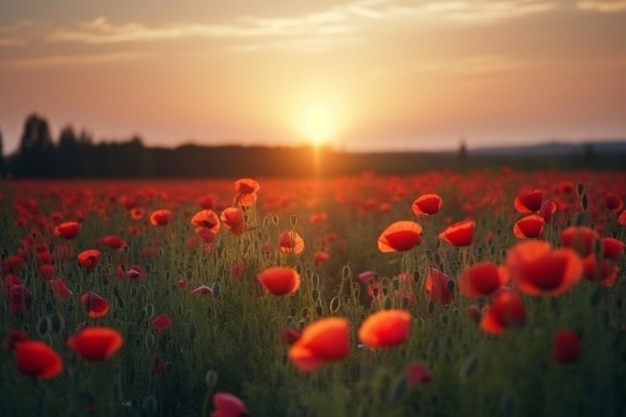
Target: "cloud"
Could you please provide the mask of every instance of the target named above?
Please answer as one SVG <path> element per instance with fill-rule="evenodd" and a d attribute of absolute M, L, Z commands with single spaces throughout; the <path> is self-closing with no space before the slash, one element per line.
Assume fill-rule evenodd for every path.
<path fill-rule="evenodd" d="M 0 47 L 20 47 L 25 46 L 29 43 L 24 39 L 5 37 L 0 37 Z"/>
<path fill-rule="evenodd" d="M 606 0 L 599 0 L 593 1 L 579 1 L 576 6 L 581 10 L 587 11 L 604 12 L 621 12 L 626 11 L 626 1 L 622 0 L 616 0 L 612 1 Z"/>
<path fill-rule="evenodd" d="M 39 57 L 0 60 L 0 66 L 25 68 L 58 66 L 73 65 L 71 66 L 99 63 L 122 61 L 141 58 L 148 55 L 144 53 L 132 52 L 120 52 L 118 53 L 90 54 L 72 55 L 58 55 Z"/>
<path fill-rule="evenodd" d="M 419 24 L 458 22 L 478 23 L 517 17 L 549 11 L 557 7 L 555 1 L 527 0 L 476 0 L 470 1 L 448 0 L 353 0 L 313 12 L 296 15 L 271 17 L 260 17 L 253 15 L 238 16 L 219 22 L 182 22 L 159 25 L 151 25 L 141 22 L 116 23 L 103 16 L 77 24 L 53 27 L 49 24 L 26 21 L 0 29 L 0 47 L 25 45 L 35 40 L 51 43 L 69 43 L 95 45 L 134 43 L 143 43 L 194 38 L 219 39 L 227 42 L 224 47 L 227 51 L 248 52 L 271 49 L 299 52 L 320 52 L 367 40 L 382 27 L 386 32 L 406 30 Z"/>
<path fill-rule="evenodd" d="M 430 1 L 421 2 L 417 9 L 418 14 L 424 16 L 437 17 L 447 20 L 471 22 L 481 22 L 513 18 L 550 11 L 557 8 L 557 3 L 554 1 L 527 1 L 521 0 L 499 1 L 451 1 L 443 0 L 438 2 Z"/>

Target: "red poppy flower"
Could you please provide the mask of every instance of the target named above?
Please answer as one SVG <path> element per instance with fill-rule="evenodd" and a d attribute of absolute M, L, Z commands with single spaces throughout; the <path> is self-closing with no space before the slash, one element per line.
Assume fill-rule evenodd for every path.
<path fill-rule="evenodd" d="M 291 345 L 297 341 L 302 335 L 302 331 L 298 328 L 294 327 L 286 327 L 279 333 L 279 338 L 281 342 L 286 344 Z"/>
<path fill-rule="evenodd" d="M 514 206 L 518 212 L 523 213 L 530 213 L 539 211 L 541 208 L 543 197 L 543 190 L 535 190 L 530 192 L 521 194 L 516 197 L 514 201 Z"/>
<path fill-rule="evenodd" d="M 29 340 L 29 336 L 27 332 L 23 330 L 19 330 L 11 328 L 9 328 L 8 333 L 4 340 L 1 341 L 0 349 L 7 350 L 14 350 L 17 344 L 21 342 Z"/>
<path fill-rule="evenodd" d="M 582 345 L 577 333 L 568 329 L 561 329 L 554 333 L 552 343 L 552 357 L 555 362 L 565 364 L 576 361 L 580 353 Z"/>
<path fill-rule="evenodd" d="M 171 211 L 166 209 L 160 209 L 152 212 L 150 216 L 150 223 L 155 226 L 165 226 L 169 224 L 173 219 L 173 215 Z"/>
<path fill-rule="evenodd" d="M 465 221 L 461 221 L 449 226 L 442 232 L 438 235 L 441 239 L 457 247 L 470 246 L 473 240 L 476 223 L 470 219 Z"/>
<path fill-rule="evenodd" d="M 407 251 L 420 244 L 422 228 L 418 223 L 410 221 L 396 221 L 387 227 L 380 235 L 377 242 L 378 249 L 383 253 L 387 253 L 399 251 Z"/>
<path fill-rule="evenodd" d="M 86 327 L 80 330 L 74 335 L 68 338 L 67 343 L 68 347 L 84 359 L 91 361 L 103 361 L 109 358 L 119 350 L 123 344 L 123 337 L 116 329 L 105 327 L 90 326 L 92 327 Z"/>
<path fill-rule="evenodd" d="M 212 294 L 212 288 L 208 286 L 204 285 L 203 285 L 196 288 L 190 292 L 191 295 L 196 297 L 201 295 L 204 294 L 208 294 L 206 293 Z"/>
<path fill-rule="evenodd" d="M 221 224 L 217 215 L 214 211 L 207 209 L 197 212 L 191 219 L 191 224 L 195 226 L 200 227 L 206 228 L 210 230 L 215 234 L 220 230 Z"/>
<path fill-rule="evenodd" d="M 211 413 L 210 417 L 245 417 L 249 416 L 249 412 L 244 403 L 237 397 L 231 394 L 224 392 L 216 392 L 212 399 L 215 410 Z"/>
<path fill-rule="evenodd" d="M 515 286 L 523 292 L 532 295 L 544 294 L 559 295 L 573 287 L 580 279 L 583 273 L 583 265 L 582 261 L 575 251 L 566 248 L 552 249 L 549 243 L 541 241 L 529 240 L 515 246 L 509 250 L 505 262 L 511 278 Z"/>
<path fill-rule="evenodd" d="M 615 238 L 609 237 L 603 237 L 601 240 L 602 252 L 602 256 L 608 258 L 612 259 L 617 260 L 623 255 L 624 251 L 625 244 L 620 240 Z"/>
<path fill-rule="evenodd" d="M 70 240 L 75 238 L 79 232 L 81 227 L 79 223 L 74 221 L 70 221 L 68 222 L 64 222 L 58 225 L 54 229 L 54 235 Z"/>
<path fill-rule="evenodd" d="M 605 196 L 605 205 L 607 209 L 616 212 L 618 212 L 622 210 L 624 206 L 622 199 L 618 196 L 612 193 L 607 193 Z"/>
<path fill-rule="evenodd" d="M 618 217 L 618 223 L 623 226 L 626 226 L 626 210 L 624 210 Z"/>
<path fill-rule="evenodd" d="M 253 205 L 256 201 L 257 197 L 256 193 L 260 190 L 260 186 L 258 182 L 250 178 L 242 178 L 235 181 L 235 190 L 237 193 L 235 200 L 235 204 L 239 204 L 244 207 L 248 207 Z"/>
<path fill-rule="evenodd" d="M 439 304 L 447 305 L 451 303 L 453 296 L 450 290 L 448 283 L 450 280 L 449 276 L 435 268 L 430 268 L 430 269 L 425 281 L 425 293 L 430 296 L 431 300 Z"/>
<path fill-rule="evenodd" d="M 86 306 L 88 316 L 92 318 L 102 317 L 106 315 L 110 308 L 109 302 L 103 298 L 99 295 L 93 292 L 88 292 L 81 295 L 80 299 L 81 303 Z"/>
<path fill-rule="evenodd" d="M 316 251 L 314 255 L 314 263 L 317 264 L 323 263 L 328 261 L 330 257 L 330 256 L 327 251 L 323 251 L 319 250 L 321 251 Z"/>
<path fill-rule="evenodd" d="M 330 362 L 342 359 L 348 356 L 350 351 L 350 340 L 348 319 L 340 317 L 332 317 L 318 320 L 308 326 L 303 330 L 302 335 L 289 349 L 288 355 L 294 366 L 303 371 L 312 371 L 316 370 Z"/>
<path fill-rule="evenodd" d="M 461 275 L 459 281 L 459 285 L 461 293 L 469 297 L 477 297 L 491 294 L 507 283 L 508 279 L 508 272 L 505 267 L 499 266 L 492 262 L 481 262 L 468 267 Z"/>
<path fill-rule="evenodd" d="M 215 203 L 215 197 L 211 194 L 207 194 L 200 197 L 196 200 L 198 205 L 203 209 L 211 209 L 214 207 Z"/>
<path fill-rule="evenodd" d="M 557 206 L 555 202 L 551 200 L 544 200 L 539 211 L 539 215 L 543 218 L 546 223 L 550 222 L 551 219 L 553 214 L 557 211 Z"/>
<path fill-rule="evenodd" d="M 529 238 L 537 238 L 541 237 L 543 231 L 543 227 L 545 223 L 544 218 L 538 215 L 532 214 L 519 220 L 514 224 L 513 231 L 515 236 L 520 239 Z"/>
<path fill-rule="evenodd" d="M 411 362 L 406 368 L 406 378 L 409 388 L 411 388 L 428 382 L 432 380 L 432 374 L 428 367 L 425 364 L 417 362 Z"/>
<path fill-rule="evenodd" d="M 56 271 L 56 267 L 52 264 L 45 263 L 40 265 L 39 264 L 38 270 L 39 274 L 44 278 L 51 278 L 55 275 Z"/>
<path fill-rule="evenodd" d="M 297 271 L 288 267 L 271 267 L 257 275 L 257 280 L 271 293 L 275 295 L 284 295 L 293 293 L 299 288 L 301 279 Z"/>
<path fill-rule="evenodd" d="M 140 220 L 145 214 L 145 209 L 139 208 L 131 208 L 130 211 L 131 218 L 134 220 Z"/>
<path fill-rule="evenodd" d="M 44 342 L 32 340 L 27 340 L 16 344 L 14 350 L 14 359 L 18 369 L 22 374 L 42 379 L 46 379 L 54 377 L 60 374 L 63 368 L 62 360 L 59 354 L 52 348 Z"/>
<path fill-rule="evenodd" d="M 619 269 L 611 259 L 597 259 L 595 255 L 591 254 L 583 259 L 583 272 L 584 276 L 587 280 L 594 281 L 605 287 L 612 287 L 616 279 Z"/>
<path fill-rule="evenodd" d="M 236 235 L 240 235 L 244 232 L 246 228 L 245 221 L 245 213 L 241 209 L 234 207 L 229 207 L 224 209 L 220 215 L 220 219 L 224 224 L 226 228 Z"/>
<path fill-rule="evenodd" d="M 28 314 L 31 310 L 33 294 L 21 284 L 21 283 L 18 285 L 10 285 L 7 290 L 7 294 L 9 306 L 9 310 L 12 316 L 18 316 L 24 314 Z"/>
<path fill-rule="evenodd" d="M 521 297 L 516 291 L 509 289 L 502 288 L 493 295 L 491 305 L 488 306 L 480 321 L 480 326 L 482 330 L 488 333 L 498 334 L 502 333 L 509 327 L 523 324 L 526 319 L 526 311 Z"/>
<path fill-rule="evenodd" d="M 411 208 L 412 208 L 412 212 L 416 215 L 431 215 L 437 213 L 441 209 L 442 203 L 442 198 L 438 194 L 431 193 L 422 195 L 413 201 Z"/>
<path fill-rule="evenodd" d="M 561 232 L 560 238 L 562 246 L 576 250 L 582 257 L 585 257 L 593 252 L 595 243 L 600 239 L 599 234 L 594 230 L 586 226 L 570 226 Z"/>
<path fill-rule="evenodd" d="M 300 254 L 304 249 L 304 241 L 300 235 L 296 232 L 292 230 L 284 232 L 280 235 L 279 240 L 279 248 L 280 252 L 285 254 L 287 253 Z"/>
<path fill-rule="evenodd" d="M 63 278 L 58 278 L 50 281 L 50 286 L 53 293 L 58 297 L 62 299 L 70 299 L 73 295 L 72 291 L 68 288 L 66 283 Z"/>
<path fill-rule="evenodd" d="M 365 345 L 372 348 L 390 347 L 399 345 L 407 341 L 410 335 L 412 319 L 411 314 L 404 310 L 394 309 L 379 311 L 368 316 L 361 325 L 358 332 L 358 336 L 361 342 Z"/>
<path fill-rule="evenodd" d="M 163 313 L 159 315 L 152 321 L 152 327 L 158 331 L 162 331 L 170 327 L 171 325 L 171 320 L 167 314 Z"/>
<path fill-rule="evenodd" d="M 108 235 L 103 238 L 103 243 L 111 249 L 120 251 L 119 250 L 123 249 L 124 246 L 126 246 L 126 241 L 122 238 L 118 236 L 114 235 Z"/>
<path fill-rule="evenodd" d="M 77 258 L 80 265 L 86 269 L 92 269 L 96 267 L 99 262 L 101 258 L 101 252 L 96 249 L 89 249 L 83 251 L 78 254 Z"/>
<path fill-rule="evenodd" d="M 119 279 L 147 279 L 147 274 L 145 269 L 143 266 L 136 264 L 126 266 L 119 264 L 116 269 L 116 274 Z"/>

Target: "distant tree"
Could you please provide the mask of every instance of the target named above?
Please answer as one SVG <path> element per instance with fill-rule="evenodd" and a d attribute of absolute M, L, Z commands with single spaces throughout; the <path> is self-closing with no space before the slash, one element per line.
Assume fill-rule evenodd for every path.
<path fill-rule="evenodd" d="M 585 143 L 583 146 L 583 157 L 586 163 L 587 162 L 592 162 L 596 160 L 598 155 L 597 154 L 596 150 L 592 143 Z"/>
<path fill-rule="evenodd" d="M 461 138 L 458 154 L 458 158 L 462 161 L 466 161 L 468 158 L 468 152 L 465 138 Z"/>
<path fill-rule="evenodd" d="M 4 175 L 5 173 L 4 153 L 3 152 L 3 138 L 1 130 L 0 132 L 0 175 Z"/>
<path fill-rule="evenodd" d="M 38 114 L 34 113 L 27 117 L 24 127 L 20 142 L 16 170 L 16 174 L 20 176 L 31 176 L 40 177 L 50 175 L 54 167 L 54 146 L 49 129 L 47 120 L 41 117 Z"/>
<path fill-rule="evenodd" d="M 48 150 L 52 148 L 53 144 L 47 120 L 34 113 L 33 112 L 26 120 L 20 143 L 20 153 L 24 152 L 35 151 Z"/>

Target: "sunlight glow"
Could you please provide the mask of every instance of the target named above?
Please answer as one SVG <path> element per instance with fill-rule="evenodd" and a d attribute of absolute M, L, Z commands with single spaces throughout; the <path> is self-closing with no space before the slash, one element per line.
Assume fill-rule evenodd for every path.
<path fill-rule="evenodd" d="M 331 138 L 337 132 L 337 115 L 329 105 L 325 103 L 316 103 L 309 106 L 306 112 L 305 121 L 305 131 L 308 138 L 316 144 L 320 144 Z"/>

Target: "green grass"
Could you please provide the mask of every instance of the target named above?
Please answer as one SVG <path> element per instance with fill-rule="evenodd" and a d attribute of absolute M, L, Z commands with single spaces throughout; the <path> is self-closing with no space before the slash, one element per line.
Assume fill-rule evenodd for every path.
<path fill-rule="evenodd" d="M 58 276 L 64 276 L 74 295 L 70 300 L 57 299 L 39 273 L 33 256 L 16 273 L 33 295 L 33 307 L 27 315 L 11 316 L 5 294 L 0 295 L 0 332 L 23 328 L 31 338 L 46 341 L 61 355 L 65 366 L 60 376 L 38 381 L 18 373 L 11 350 L 0 350 L 0 416 L 208 416 L 213 409 L 210 396 L 217 391 L 231 392 L 243 400 L 254 417 L 451 416 L 626 416 L 626 329 L 624 255 L 618 260 L 619 276 L 610 289 L 584 279 L 561 297 L 523 296 L 528 318 L 524 325 L 496 336 L 484 333 L 465 311 L 471 303 L 488 304 L 488 298 L 475 300 L 462 296 L 455 284 L 453 302 L 446 307 L 432 302 L 424 292 L 424 281 L 430 267 L 437 267 L 456 281 L 464 267 L 484 259 L 502 263 L 509 248 L 518 242 L 511 229 L 518 217 L 511 203 L 521 185 L 548 190 L 559 178 L 585 184 L 590 207 L 557 213 L 543 234 L 556 247 L 559 233 L 568 224 L 591 224 L 608 217 L 602 235 L 626 240 L 626 228 L 602 208 L 601 193 L 616 189 L 624 196 L 626 177 L 623 173 L 607 174 L 585 183 L 588 174 L 543 172 L 505 175 L 475 173 L 465 177 L 438 175 L 403 178 L 345 178 L 321 183 L 260 180 L 259 200 L 249 213 L 249 231 L 237 238 L 222 227 L 209 252 L 201 247 L 186 248 L 186 240 L 195 233 L 189 219 L 199 208 L 193 199 L 209 191 L 218 193 L 225 207 L 233 199 L 232 182 L 164 183 L 143 184 L 123 183 L 3 183 L 0 244 L 4 257 L 15 253 L 36 226 L 36 240 L 54 246 L 64 243 L 52 235 L 53 222 L 37 225 L 38 214 L 28 218 L 28 226 L 18 227 L 14 202 L 19 198 L 35 198 L 44 219 L 57 209 L 70 221 L 77 208 L 86 214 L 80 234 L 71 243 L 71 257 L 54 261 Z M 321 317 L 344 316 L 351 322 L 351 355 L 310 374 L 298 371 L 287 358 L 288 346 L 279 342 L 279 331 L 290 325 L 302 328 Z M 410 339 L 402 346 L 376 350 L 361 346 L 356 334 L 360 324 L 371 312 L 394 306 L 406 308 L 414 318 Z M 124 347 L 109 360 L 96 364 L 79 359 L 66 345 L 67 338 L 83 323 L 113 327 L 124 335 Z M 101 263 L 91 272 L 80 268 L 74 256 L 83 249 L 98 247 L 97 241 L 107 234 L 118 234 L 127 239 L 126 262 L 147 267 L 147 280 L 119 280 L 114 272 L 118 254 L 104 247 Z M 375 247 L 379 233 L 394 220 L 417 220 L 424 228 L 420 245 L 404 253 L 380 254 Z M 174 221 L 164 228 L 133 221 L 116 199 L 123 193 L 141 193 L 150 186 L 168 193 L 149 197 L 141 205 L 149 210 L 172 206 Z M 302 278 L 302 286 L 292 296 L 276 297 L 259 290 L 255 275 L 275 264 L 296 267 Z M 552 334 L 560 328 L 572 328 L 581 333 L 582 353 L 576 362 L 565 365 L 551 360 Z M 478 222 L 473 245 L 457 250 L 436 237 L 446 224 L 470 216 Z M 439 192 L 445 202 L 440 214 L 416 219 L 409 207 L 417 196 L 428 191 Z M 88 318 L 78 297 L 86 291 L 94 291 L 111 302 L 111 311 L 104 318 Z M 416 304 L 399 306 L 390 295 L 398 285 L 397 274 L 414 272 Z M 299 255 L 282 256 L 277 249 L 277 235 L 293 228 L 304 238 L 306 251 Z M 370 269 L 379 275 L 388 296 L 380 302 L 370 300 L 358 274 Z M 434 375 L 430 382 L 410 388 L 405 381 L 405 367 L 412 361 L 424 362 Z M 329 262 L 315 266 L 312 255 L 326 232 L 335 232 L 339 238 L 324 247 L 331 255 Z M 192 297 L 189 292 L 198 285 L 220 285 L 219 296 Z M 172 326 L 160 333 L 151 327 L 152 318 L 165 311 L 172 320 Z M 366 199 L 391 203 L 390 212 L 364 208 Z M 320 225 L 309 224 L 308 215 L 325 210 L 329 219 Z M 238 280 L 230 277 L 230 269 L 241 260 L 247 265 Z M 165 362 L 165 372 L 156 375 L 152 372 L 157 356 Z M 267 203 L 287 195 L 290 201 L 284 208 Z M 143 248 L 158 246 L 156 257 L 142 257 Z M 129 224 L 138 224 L 142 233 L 135 237 L 126 231 Z M 181 276 L 190 281 L 185 291 L 176 286 Z M 270 254 L 260 252 L 267 240 L 273 245 Z M 496 235 L 492 244 L 485 243 L 488 230 Z M 97 210 L 106 209 L 107 221 Z"/>

